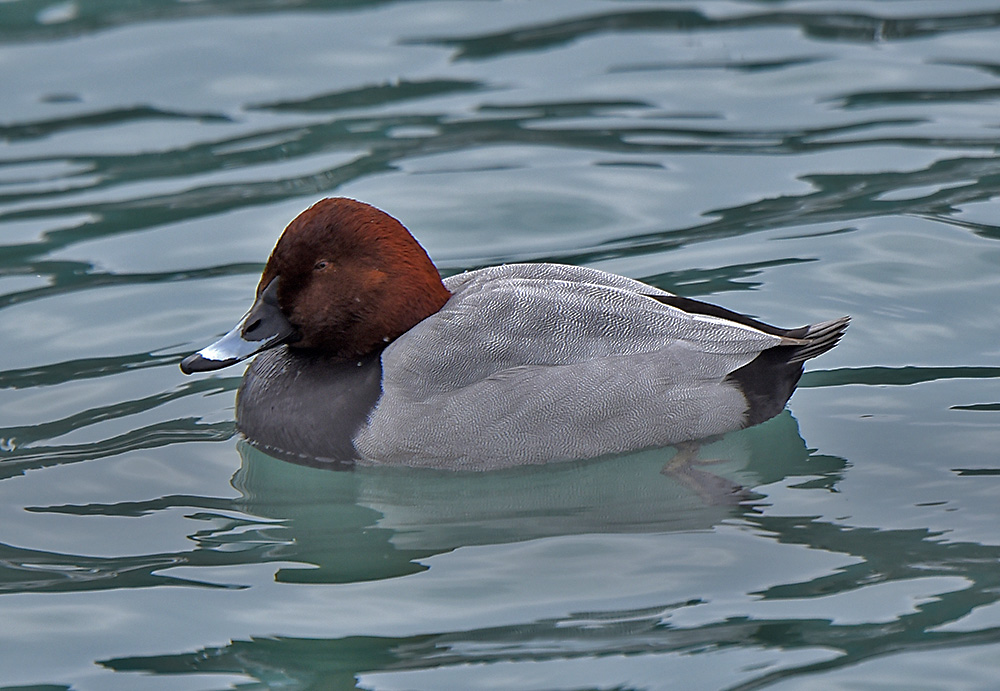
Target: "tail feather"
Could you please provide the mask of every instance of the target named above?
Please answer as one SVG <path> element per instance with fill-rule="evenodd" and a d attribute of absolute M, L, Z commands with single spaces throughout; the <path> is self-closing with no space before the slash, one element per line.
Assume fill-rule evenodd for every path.
<path fill-rule="evenodd" d="M 731 373 L 726 379 L 738 385 L 748 404 L 745 426 L 755 425 L 780 413 L 793 392 L 803 372 L 803 363 L 832 349 L 840 340 L 849 323 L 849 316 L 790 330 L 776 330 L 789 343 L 765 350 L 752 361 Z"/>
<path fill-rule="evenodd" d="M 788 363 L 800 363 L 818 356 L 830 350 L 838 344 L 848 326 L 850 319 L 849 315 L 840 318 L 811 325 L 802 328 L 802 335 L 796 333 L 796 337 L 804 343 L 794 347 L 794 351 L 788 359 Z"/>

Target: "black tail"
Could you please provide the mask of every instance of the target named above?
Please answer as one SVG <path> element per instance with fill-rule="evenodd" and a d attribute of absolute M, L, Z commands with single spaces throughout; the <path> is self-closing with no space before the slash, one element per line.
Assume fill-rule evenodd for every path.
<path fill-rule="evenodd" d="M 655 295 L 656 300 L 690 313 L 707 315 L 729 320 L 777 336 L 798 341 L 765 350 L 749 363 L 729 374 L 726 379 L 738 386 L 748 403 L 746 426 L 758 424 L 780 413 L 791 396 L 802 374 L 803 363 L 828 351 L 838 344 L 849 323 L 850 316 L 793 329 L 776 327 L 721 307 L 689 298 L 671 295 Z"/>
<path fill-rule="evenodd" d="M 838 344 L 849 323 L 849 316 L 787 331 L 780 334 L 800 341 L 802 343 L 775 347 L 764 351 L 748 364 L 732 372 L 726 379 L 738 385 L 748 403 L 746 426 L 758 424 L 780 413 L 791 396 L 802 374 L 804 362 L 828 351 Z"/>
<path fill-rule="evenodd" d="M 788 361 L 789 363 L 802 362 L 814 358 L 830 350 L 837 345 L 845 332 L 850 320 L 850 316 L 845 316 L 838 319 L 823 322 L 789 331 L 787 335 L 807 342 L 800 345 L 780 347 L 792 349 Z"/>

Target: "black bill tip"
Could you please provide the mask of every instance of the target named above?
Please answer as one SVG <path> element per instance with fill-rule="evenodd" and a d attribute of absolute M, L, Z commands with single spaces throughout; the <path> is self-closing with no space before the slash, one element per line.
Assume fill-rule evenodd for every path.
<path fill-rule="evenodd" d="M 180 368 L 183 373 L 189 375 L 198 372 L 204 372 L 217 370 L 239 362 L 236 358 L 221 361 L 204 358 L 199 351 L 186 357 L 180 362 Z"/>

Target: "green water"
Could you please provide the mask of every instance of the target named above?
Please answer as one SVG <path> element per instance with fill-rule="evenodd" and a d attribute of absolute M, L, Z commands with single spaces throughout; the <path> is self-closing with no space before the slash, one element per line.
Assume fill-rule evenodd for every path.
<path fill-rule="evenodd" d="M 497 2 L 39 2 L 0 4 L 0 689 L 90 690 L 293 689 L 471 689 L 995 688 L 1000 678 L 1000 244 L 1000 3 L 967 1 Z M 604 268 L 789 327 L 851 313 L 854 321 L 841 346 L 811 364 L 786 413 L 771 421 L 704 446 L 702 469 L 749 492 L 744 506 L 722 506 L 660 472 L 675 451 L 483 474 L 371 469 L 339 474 L 282 463 L 250 449 L 235 433 L 232 403 L 241 368 L 191 378 L 180 375 L 178 360 L 228 330 L 248 306 L 263 262 L 284 225 L 311 202 L 334 193 L 366 200 L 403 220 L 446 274 L 505 261 L 556 261 Z"/>

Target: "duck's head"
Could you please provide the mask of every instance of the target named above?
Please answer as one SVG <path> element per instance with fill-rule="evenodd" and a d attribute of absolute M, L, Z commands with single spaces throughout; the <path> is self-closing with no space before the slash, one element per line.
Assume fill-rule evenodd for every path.
<path fill-rule="evenodd" d="M 256 301 L 237 326 L 218 341 L 181 361 L 181 370 L 186 373 L 214 370 L 239 362 L 263 350 L 287 343 L 291 348 L 314 351 L 339 360 L 358 357 L 378 350 L 442 307 L 450 296 L 429 256 L 400 222 L 368 204 L 345 198 L 327 198 L 304 211 L 286 227 L 269 258 L 256 291 Z"/>

